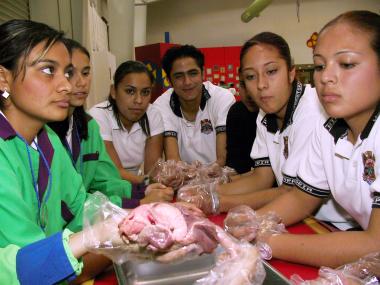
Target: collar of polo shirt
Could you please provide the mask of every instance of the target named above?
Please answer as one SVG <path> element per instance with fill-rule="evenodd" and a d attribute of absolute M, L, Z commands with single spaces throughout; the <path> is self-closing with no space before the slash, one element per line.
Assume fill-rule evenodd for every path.
<path fill-rule="evenodd" d="M 181 118 L 183 117 L 182 115 L 180 103 L 178 95 L 175 92 L 173 88 L 173 93 L 171 94 L 170 101 L 170 106 L 172 110 L 175 115 Z M 206 105 L 207 100 L 211 98 L 211 96 L 208 91 L 205 87 L 206 86 L 202 85 L 202 94 L 200 106 L 201 110 L 203 111 Z"/>
<path fill-rule="evenodd" d="M 288 126 L 292 124 L 293 120 L 293 115 L 303 94 L 304 94 L 305 87 L 302 83 L 298 81 L 294 81 L 293 83 L 292 90 L 292 94 L 291 94 L 288 102 L 284 120 L 284 123 L 281 132 L 285 130 Z M 268 132 L 272 133 L 276 133 L 279 129 L 276 118 L 276 114 L 266 114 L 263 118 L 261 122 L 264 126 L 266 126 Z"/>
<path fill-rule="evenodd" d="M 324 126 L 334 138 L 335 145 L 339 139 L 340 138 L 347 136 L 348 130 L 348 126 L 344 119 L 330 118 L 324 123 Z M 380 114 L 380 104 L 378 104 L 374 112 L 369 120 L 366 125 L 363 131 L 360 135 L 360 139 L 363 140 L 367 138 L 375 123 L 377 119 Z"/>

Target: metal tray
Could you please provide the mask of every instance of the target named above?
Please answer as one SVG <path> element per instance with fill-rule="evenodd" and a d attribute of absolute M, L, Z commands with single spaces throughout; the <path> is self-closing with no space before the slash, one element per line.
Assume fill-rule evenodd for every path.
<path fill-rule="evenodd" d="M 197 280 L 207 275 L 210 269 L 214 266 L 216 258 L 216 253 L 212 254 L 206 254 L 184 262 L 176 264 L 162 264 L 150 261 L 148 262 L 135 262 L 129 261 L 120 265 L 114 265 L 119 285 L 191 285 Z M 284 276 L 264 261 L 264 266 L 266 270 L 266 278 L 263 284 L 266 285 L 289 285 L 290 283 Z"/>

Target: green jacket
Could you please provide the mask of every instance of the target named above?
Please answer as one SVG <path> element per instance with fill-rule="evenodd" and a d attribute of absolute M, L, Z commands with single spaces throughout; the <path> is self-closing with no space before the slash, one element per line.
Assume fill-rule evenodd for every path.
<path fill-rule="evenodd" d="M 88 193 L 93 193 L 97 191 L 101 192 L 107 196 L 115 204 L 121 207 L 122 205 L 123 198 L 131 198 L 131 183 L 122 179 L 116 167 L 110 158 L 107 152 L 103 141 L 100 135 L 99 127 L 95 120 L 89 117 L 88 126 L 88 138 L 85 140 L 81 139 L 79 155 L 75 162 L 75 167 L 78 173 L 82 175 L 84 186 Z M 76 128 L 74 123 L 72 140 L 79 139 Z M 74 160 L 73 156 L 70 150 L 66 148 L 70 156 Z"/>
<path fill-rule="evenodd" d="M 83 205 L 86 198 L 86 194 L 81 178 L 72 167 L 72 163 L 67 155 L 66 151 L 57 135 L 47 126 L 38 135 L 38 144 L 50 167 L 50 176 L 38 150 L 24 143 L 15 133 L 11 126 L 3 119 L 0 128 L 0 171 L 1 175 L 0 184 L 0 215 L 1 219 L 0 228 L 0 284 L 17 284 L 18 280 L 15 266 L 17 253 L 20 248 L 50 236 L 67 228 L 74 232 L 81 230 L 82 224 Z M 39 211 L 37 195 L 33 183 L 32 171 L 37 182 L 39 193 L 43 193 L 41 206 Z M 39 224 L 45 225 L 44 230 Z M 30 155 L 29 160 L 28 151 Z"/>

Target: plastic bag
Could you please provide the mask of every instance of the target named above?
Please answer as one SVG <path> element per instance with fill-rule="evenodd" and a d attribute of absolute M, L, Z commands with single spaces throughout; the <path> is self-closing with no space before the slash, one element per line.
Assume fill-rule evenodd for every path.
<path fill-rule="evenodd" d="M 124 248 L 125 245 L 120 236 L 119 227 L 120 222 L 128 215 L 127 211 L 111 203 L 106 196 L 99 192 L 96 192 L 88 197 L 84 205 L 83 220 L 83 242 L 86 248 L 91 252 L 105 255 L 117 263 L 122 263 L 127 260 L 126 251 Z"/>

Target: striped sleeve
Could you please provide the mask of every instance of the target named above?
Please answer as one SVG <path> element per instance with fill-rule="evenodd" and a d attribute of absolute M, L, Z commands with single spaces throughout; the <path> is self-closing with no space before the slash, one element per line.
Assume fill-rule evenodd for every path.
<path fill-rule="evenodd" d="M 313 196 L 320 198 L 327 198 L 329 197 L 331 192 L 330 191 L 329 189 L 323 189 L 315 187 L 307 183 L 299 177 L 297 175 L 297 179 L 295 181 L 295 185 L 302 191 Z"/>

